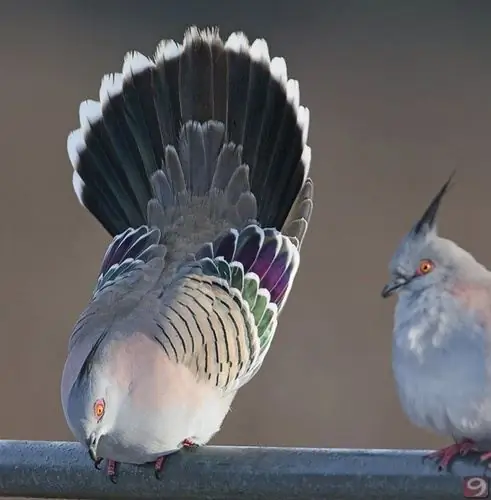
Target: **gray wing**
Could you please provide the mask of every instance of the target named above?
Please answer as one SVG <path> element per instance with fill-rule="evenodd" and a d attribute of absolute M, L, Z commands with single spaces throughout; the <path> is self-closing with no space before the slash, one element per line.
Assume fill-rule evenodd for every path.
<path fill-rule="evenodd" d="M 116 319 L 122 317 L 136 307 L 144 295 L 153 288 L 164 267 L 165 247 L 159 244 L 161 231 L 143 226 L 137 229 L 130 229 L 114 238 L 107 250 L 102 262 L 100 274 L 90 302 L 78 319 L 69 340 L 68 355 L 62 379 L 62 400 L 64 401 L 73 384 L 83 370 L 89 368 L 91 357 Z"/>
<path fill-rule="evenodd" d="M 172 282 L 161 295 L 159 311 L 154 319 L 159 331 L 155 338 L 171 359 L 185 364 L 201 379 L 206 380 L 227 392 L 237 390 L 251 379 L 261 366 L 276 331 L 278 314 L 286 300 L 298 268 L 299 258 L 298 250 L 291 241 L 276 230 L 263 230 L 257 226 L 251 225 L 241 231 L 231 230 L 211 246 L 204 247 L 194 262 L 183 265 Z"/>

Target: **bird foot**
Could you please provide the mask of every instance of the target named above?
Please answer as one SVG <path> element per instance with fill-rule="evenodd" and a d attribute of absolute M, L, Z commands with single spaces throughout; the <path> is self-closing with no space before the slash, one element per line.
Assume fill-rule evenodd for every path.
<path fill-rule="evenodd" d="M 166 460 L 169 455 L 165 455 L 160 457 L 156 460 L 154 465 L 155 475 L 158 480 L 162 479 L 162 474 Z M 181 448 L 191 449 L 196 449 L 199 445 L 188 439 L 185 439 L 181 444 Z"/>
<path fill-rule="evenodd" d="M 479 457 L 479 461 L 482 463 L 491 461 L 491 451 L 490 451 L 482 453 Z M 491 468 L 491 463 L 488 463 L 488 468 Z"/>
<path fill-rule="evenodd" d="M 185 439 L 181 444 L 182 447 L 188 449 L 195 449 L 199 447 L 199 445 L 188 439 Z"/>
<path fill-rule="evenodd" d="M 111 460 L 107 460 L 106 473 L 106 474 L 115 485 L 117 481 L 119 463 L 115 461 Z M 101 465 L 104 459 L 102 458 L 98 458 L 94 460 L 94 466 L 97 470 L 101 470 L 102 466 Z"/>
<path fill-rule="evenodd" d="M 475 444 L 472 440 L 465 439 L 460 442 L 456 443 L 435 451 L 429 454 L 424 458 L 428 459 L 432 459 L 437 461 L 439 470 L 444 470 L 448 468 L 450 464 L 456 456 L 465 456 L 471 451 L 477 451 Z M 490 457 L 491 459 L 491 452 Z"/>
<path fill-rule="evenodd" d="M 107 463 L 107 467 L 106 472 L 107 470 L 107 475 L 110 479 L 113 484 L 117 483 L 118 462 L 112 460 L 108 460 Z"/>

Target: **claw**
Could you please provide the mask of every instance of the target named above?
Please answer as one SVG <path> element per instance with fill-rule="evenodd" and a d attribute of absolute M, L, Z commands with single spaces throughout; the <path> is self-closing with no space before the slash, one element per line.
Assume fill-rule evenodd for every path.
<path fill-rule="evenodd" d="M 97 470 L 101 470 L 101 464 L 103 460 L 103 458 L 99 458 L 94 461 L 94 466 Z"/>
<path fill-rule="evenodd" d="M 199 447 L 199 445 L 188 439 L 185 439 L 181 444 L 183 448 L 191 449 L 195 449 Z"/>
<path fill-rule="evenodd" d="M 425 459 L 431 459 L 435 460 L 438 464 L 438 469 L 441 471 L 447 469 L 452 461 L 459 455 L 463 457 L 467 455 L 471 451 L 477 451 L 475 444 L 472 440 L 465 439 L 460 442 L 448 446 L 431 453 L 426 456 Z M 491 452 L 490 457 L 491 459 Z"/>

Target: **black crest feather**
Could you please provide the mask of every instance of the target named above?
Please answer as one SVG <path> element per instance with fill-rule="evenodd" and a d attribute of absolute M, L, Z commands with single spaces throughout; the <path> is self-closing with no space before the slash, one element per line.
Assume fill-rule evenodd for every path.
<path fill-rule="evenodd" d="M 417 235 L 426 233 L 427 232 L 435 227 L 437 213 L 444 195 L 448 192 L 455 174 L 455 171 L 453 171 L 447 180 L 434 197 L 427 208 L 422 216 L 419 220 L 415 225 L 413 229 L 413 233 Z"/>

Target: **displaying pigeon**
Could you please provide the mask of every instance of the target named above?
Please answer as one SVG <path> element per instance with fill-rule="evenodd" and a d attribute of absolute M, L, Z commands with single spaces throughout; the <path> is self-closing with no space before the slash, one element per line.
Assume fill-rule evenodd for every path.
<path fill-rule="evenodd" d="M 470 254 L 453 242 L 438 236 L 436 226 L 437 211 L 452 179 L 452 175 L 432 201 L 421 218 L 403 239 L 390 263 L 391 282 L 383 288 L 382 296 L 386 297 L 397 291 L 398 298 L 394 319 L 393 342 L 393 370 L 402 407 L 414 424 L 454 438 L 455 443 L 428 455 L 437 460 L 441 468 L 447 468 L 456 455 L 464 455 L 471 451 L 481 452 L 481 461 L 489 461 L 491 453 L 484 453 L 491 445 L 491 273 Z"/>
<path fill-rule="evenodd" d="M 191 28 L 185 33 L 183 44 L 164 40 L 152 60 L 136 52 L 126 56 L 121 73 L 103 77 L 98 101 L 84 101 L 79 108 L 80 128 L 69 134 L 67 149 L 74 169 L 73 186 L 79 200 L 114 238 L 105 254 L 93 296 L 73 329 L 62 379 L 61 395 L 66 420 L 75 437 L 86 446 L 96 465 L 106 458 L 108 474 L 115 480 L 118 462 L 137 464 L 153 462 L 158 477 L 166 456 L 186 446 L 204 445 L 218 431 L 238 390 L 259 371 L 276 332 L 278 317 L 287 300 L 299 263 L 299 252 L 312 213 L 313 183 L 308 176 L 311 155 L 307 142 L 310 111 L 299 105 L 299 82 L 288 79 L 284 58 L 270 58 L 266 41 L 259 39 L 250 44 L 242 32 L 233 33 L 225 43 L 216 31 Z"/>

